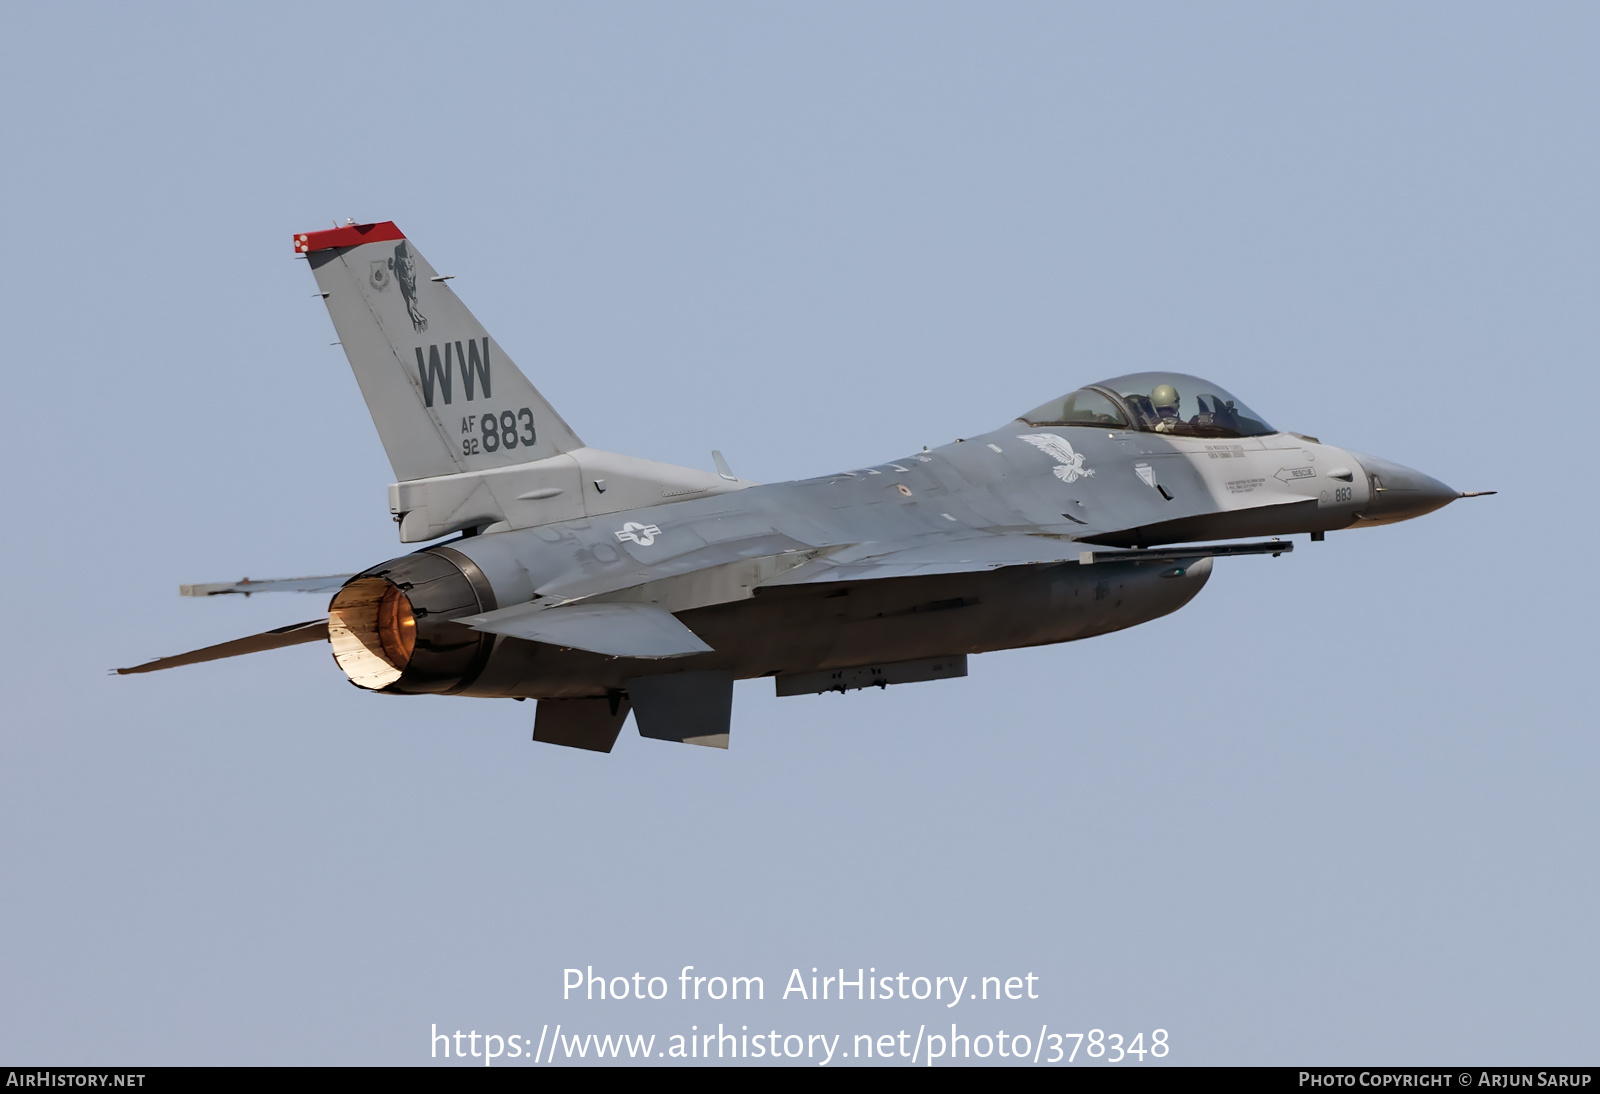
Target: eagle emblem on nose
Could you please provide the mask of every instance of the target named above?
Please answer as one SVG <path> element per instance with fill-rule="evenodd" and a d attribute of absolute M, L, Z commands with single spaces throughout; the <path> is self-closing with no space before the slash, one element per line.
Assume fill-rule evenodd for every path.
<path fill-rule="evenodd" d="M 1058 435 L 1049 433 L 1018 435 L 1020 439 L 1032 444 L 1058 461 L 1058 465 L 1052 469 L 1056 477 L 1067 483 L 1075 482 L 1078 478 L 1093 476 L 1095 472 L 1086 466 L 1084 454 L 1075 452 L 1070 443 Z"/>

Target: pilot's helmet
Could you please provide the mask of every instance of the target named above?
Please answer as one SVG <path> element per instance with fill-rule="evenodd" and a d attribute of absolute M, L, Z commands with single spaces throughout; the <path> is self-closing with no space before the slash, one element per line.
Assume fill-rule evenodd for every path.
<path fill-rule="evenodd" d="M 1179 404 L 1179 395 L 1175 387 L 1169 384 L 1159 384 L 1151 391 L 1151 402 L 1158 411 L 1164 410 L 1177 411 Z"/>

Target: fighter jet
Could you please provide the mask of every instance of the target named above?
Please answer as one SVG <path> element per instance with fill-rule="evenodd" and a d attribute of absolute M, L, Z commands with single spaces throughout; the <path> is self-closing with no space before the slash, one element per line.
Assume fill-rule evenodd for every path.
<path fill-rule="evenodd" d="M 642 737 L 727 748 L 735 680 L 770 676 L 780 697 L 964 677 L 970 654 L 1084 639 L 1149 622 L 1185 606 L 1206 585 L 1216 558 L 1290 553 L 1292 541 L 1214 542 L 1370 527 L 1418 517 L 1466 495 L 1408 467 L 1277 429 L 1224 387 L 1189 374 L 1153 371 L 1110 378 L 1048 401 L 987 432 L 877 464 L 774 485 L 740 480 L 716 452 L 714 472 L 671 465 L 587 447 L 392 221 L 295 234 L 294 253 L 309 264 L 396 476 L 387 498 L 402 544 L 432 544 L 349 575 L 181 587 L 185 595 L 331 591 L 326 616 L 116 672 L 141 673 L 308 642 L 329 642 L 334 662 L 354 686 L 373 692 L 537 699 L 533 740 L 609 753 L 630 711 Z"/>

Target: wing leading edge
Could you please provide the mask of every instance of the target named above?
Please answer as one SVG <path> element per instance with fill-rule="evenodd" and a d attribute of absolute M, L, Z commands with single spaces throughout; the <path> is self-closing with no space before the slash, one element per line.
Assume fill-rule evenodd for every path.
<path fill-rule="evenodd" d="M 1293 551 L 1293 542 L 1278 540 L 1241 544 L 1202 544 L 1154 549 L 1084 551 L 1081 541 L 1025 533 L 979 534 L 959 539 L 941 538 L 907 544 L 867 543 L 815 559 L 762 583 L 762 588 L 985 571 L 1014 566 L 1063 563 L 1100 564 L 1113 562 L 1166 563 L 1210 557 L 1264 554 L 1276 555 Z"/>

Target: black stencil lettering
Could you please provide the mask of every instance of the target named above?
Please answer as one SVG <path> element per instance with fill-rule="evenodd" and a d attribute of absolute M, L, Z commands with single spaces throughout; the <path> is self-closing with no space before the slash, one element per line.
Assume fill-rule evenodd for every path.
<path fill-rule="evenodd" d="M 434 403 L 434 393 L 436 383 L 447 406 L 451 403 L 451 366 L 449 354 L 449 346 L 447 342 L 445 358 L 441 364 L 438 345 L 430 345 L 427 363 L 425 365 L 421 346 L 415 348 L 420 382 L 422 386 L 425 406 L 432 407 Z"/>
<path fill-rule="evenodd" d="M 463 358 L 461 342 L 456 342 L 456 356 L 461 365 L 466 398 L 470 401 L 475 398 L 475 384 L 481 384 L 482 395 L 486 399 L 491 398 L 491 388 L 488 340 L 486 336 L 482 341 L 482 359 L 479 358 L 479 346 L 477 340 L 469 340 L 467 344 L 467 354 Z"/>

